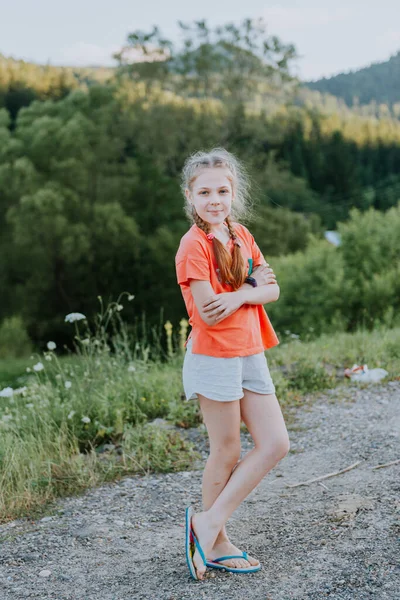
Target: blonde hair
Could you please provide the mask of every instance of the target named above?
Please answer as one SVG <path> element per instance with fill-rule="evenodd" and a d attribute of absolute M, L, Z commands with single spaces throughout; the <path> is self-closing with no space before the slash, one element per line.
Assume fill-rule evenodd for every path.
<path fill-rule="evenodd" d="M 193 205 L 186 199 L 185 189 L 192 190 L 192 186 L 200 171 L 207 168 L 226 168 L 231 174 L 227 176 L 231 183 L 234 196 L 231 209 L 231 214 L 225 219 L 230 235 L 234 242 L 233 255 L 226 248 L 215 236 L 212 240 L 216 259 L 220 272 L 222 282 L 229 282 L 234 290 L 239 288 L 243 283 L 246 277 L 246 266 L 240 249 L 232 219 L 236 221 L 248 220 L 251 216 L 250 180 L 244 166 L 234 155 L 223 148 L 217 147 L 209 151 L 199 151 L 187 157 L 182 170 L 181 189 L 185 199 L 185 212 L 190 222 L 195 224 L 207 234 L 210 233 L 210 225 L 198 215 Z"/>

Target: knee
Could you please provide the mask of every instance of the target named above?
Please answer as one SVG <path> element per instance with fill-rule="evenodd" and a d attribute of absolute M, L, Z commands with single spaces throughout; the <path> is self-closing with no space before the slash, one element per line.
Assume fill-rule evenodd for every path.
<path fill-rule="evenodd" d="M 240 458 L 241 452 L 241 445 L 240 438 L 230 437 L 222 441 L 217 445 L 210 445 L 210 458 L 215 459 L 219 465 L 223 465 L 227 468 L 232 469 L 236 465 Z"/>
<path fill-rule="evenodd" d="M 268 442 L 261 450 L 263 456 L 268 462 L 272 461 L 275 465 L 287 455 L 290 449 L 290 444 L 288 435 L 286 431 L 281 434 Z"/>

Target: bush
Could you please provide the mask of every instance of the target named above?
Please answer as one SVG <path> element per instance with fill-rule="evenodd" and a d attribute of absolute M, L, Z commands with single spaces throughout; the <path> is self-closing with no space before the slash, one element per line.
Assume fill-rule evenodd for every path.
<path fill-rule="evenodd" d="M 343 260 L 337 249 L 324 240 L 319 240 L 312 238 L 309 247 L 306 252 L 293 254 L 271 260 L 271 264 L 276 274 L 281 291 L 278 302 L 268 306 L 268 310 L 271 314 L 271 320 L 275 328 L 281 332 L 288 330 L 300 334 L 313 330 L 315 335 L 330 331 L 344 330 L 346 325 L 346 317 L 342 314 Z"/>
<path fill-rule="evenodd" d="M 15 315 L 4 319 L 0 326 L 0 358 L 18 358 L 28 356 L 32 351 L 32 345 L 30 339 L 23 322 L 20 316 Z"/>
<path fill-rule="evenodd" d="M 343 309 L 348 316 L 349 324 L 351 330 L 361 324 L 371 329 L 377 323 L 383 323 L 387 326 L 395 326 L 400 307 L 400 203 L 384 213 L 371 209 L 363 213 L 356 209 L 351 211 L 351 218 L 346 222 L 339 225 L 339 229 L 342 239 L 342 243 L 339 249 L 340 253 L 343 258 L 344 291 L 343 300 Z"/>
<path fill-rule="evenodd" d="M 371 209 L 363 213 L 356 209 L 352 210 L 350 220 L 339 225 L 342 242 L 338 249 L 325 241 L 312 237 L 306 251 L 272 259 L 266 256 L 276 274 L 281 290 L 279 302 L 268 306 L 274 327 L 281 332 L 288 330 L 303 335 L 313 330 L 314 336 L 339 331 L 354 331 L 361 326 L 370 329 L 377 326 L 394 327 L 400 323 L 400 204 L 384 213 Z"/>

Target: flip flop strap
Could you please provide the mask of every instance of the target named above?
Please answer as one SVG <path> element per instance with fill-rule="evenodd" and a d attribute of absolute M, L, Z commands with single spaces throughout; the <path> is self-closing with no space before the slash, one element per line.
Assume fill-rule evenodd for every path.
<path fill-rule="evenodd" d="M 230 555 L 224 556 L 214 559 L 213 559 L 209 562 L 219 562 L 224 560 L 235 559 L 239 559 L 243 558 L 246 560 L 248 560 L 248 556 L 247 552 L 243 551 L 241 555 Z"/>
<path fill-rule="evenodd" d="M 203 550 L 199 542 L 198 541 L 196 536 L 192 528 L 191 532 L 193 536 L 194 541 L 198 551 L 203 561 L 204 565 L 206 565 L 206 558 L 204 554 Z"/>

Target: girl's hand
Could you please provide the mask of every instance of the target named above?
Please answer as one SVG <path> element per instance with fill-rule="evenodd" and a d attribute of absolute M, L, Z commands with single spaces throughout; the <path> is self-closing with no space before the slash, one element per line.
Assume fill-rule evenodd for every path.
<path fill-rule="evenodd" d="M 243 302 L 243 297 L 239 290 L 235 292 L 231 292 L 216 294 L 211 297 L 203 303 L 203 312 L 216 323 L 224 319 L 232 314 L 242 306 Z"/>
<path fill-rule="evenodd" d="M 269 284 L 273 283 L 277 284 L 276 277 L 273 271 L 270 267 L 268 263 L 263 264 L 265 265 L 256 266 L 251 275 L 257 281 L 257 285 L 260 286 Z"/>

